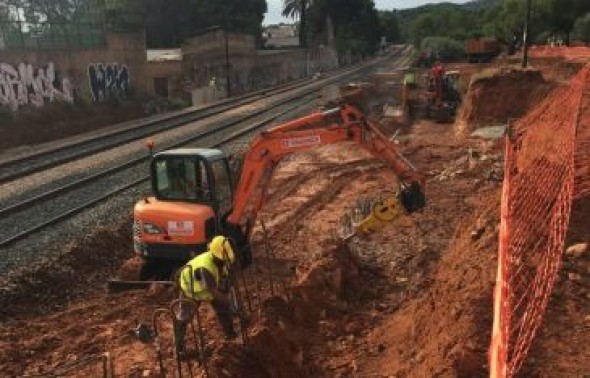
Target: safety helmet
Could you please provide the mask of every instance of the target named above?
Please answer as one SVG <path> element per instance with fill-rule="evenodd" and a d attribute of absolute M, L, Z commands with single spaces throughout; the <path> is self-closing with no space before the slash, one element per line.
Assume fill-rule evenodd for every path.
<path fill-rule="evenodd" d="M 215 236 L 209 244 L 208 248 L 211 253 L 218 259 L 223 260 L 229 260 L 228 263 L 233 263 L 235 257 L 230 241 L 226 237 L 222 236 Z"/>

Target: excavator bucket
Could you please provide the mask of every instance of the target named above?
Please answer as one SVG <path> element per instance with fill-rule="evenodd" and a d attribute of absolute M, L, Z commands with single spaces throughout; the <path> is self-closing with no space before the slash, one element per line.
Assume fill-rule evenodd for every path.
<path fill-rule="evenodd" d="M 417 182 L 413 182 L 409 187 L 402 188 L 400 196 L 401 198 L 401 202 L 406 211 L 410 214 L 419 210 L 425 207 L 426 203 L 426 199 L 425 194 L 420 186 Z"/>
<path fill-rule="evenodd" d="M 405 211 L 398 196 L 391 196 L 375 204 L 371 213 L 368 217 L 364 219 L 361 223 L 356 226 L 356 230 L 363 233 L 368 233 L 372 231 L 375 231 L 382 227 L 384 223 L 393 221 L 395 219 L 404 215 Z"/>

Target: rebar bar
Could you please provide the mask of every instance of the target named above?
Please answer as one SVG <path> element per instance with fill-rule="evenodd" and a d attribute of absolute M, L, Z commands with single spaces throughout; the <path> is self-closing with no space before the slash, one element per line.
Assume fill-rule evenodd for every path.
<path fill-rule="evenodd" d="M 180 306 L 183 302 L 194 307 L 192 317 L 187 326 L 190 325 L 193 335 L 196 350 L 199 356 L 199 364 L 203 369 L 206 377 L 209 377 L 208 364 L 207 366 L 206 344 L 206 340 L 204 334 L 200 317 L 200 307 L 201 301 L 195 298 L 194 283 L 194 275 L 192 266 L 188 265 L 185 265 L 177 271 L 175 279 L 178 283 L 181 278 L 182 273 L 185 269 L 189 269 L 190 279 L 190 285 L 191 297 L 187 297 L 180 289 L 178 294 L 186 296 L 176 300 L 171 303 L 170 308 L 173 314 L 175 313 L 174 309 L 176 305 Z M 189 363 L 190 359 L 187 358 L 187 363 L 191 372 L 192 377 L 192 364 Z M 197 331 L 195 331 L 194 322 L 195 320 L 197 324 Z"/>
<path fill-rule="evenodd" d="M 158 324 L 158 320 L 160 316 L 165 315 L 169 315 L 168 309 L 160 308 L 155 310 L 152 316 L 152 327 L 154 334 L 154 346 L 156 350 L 156 356 L 158 365 L 160 370 L 160 374 L 162 377 L 166 377 L 167 370 L 165 366 L 162 351 L 160 340 L 160 336 Z"/>

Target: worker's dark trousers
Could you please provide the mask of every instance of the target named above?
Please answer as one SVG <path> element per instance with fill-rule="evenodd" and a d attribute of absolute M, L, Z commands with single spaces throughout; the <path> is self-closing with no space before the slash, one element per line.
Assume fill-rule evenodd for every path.
<path fill-rule="evenodd" d="M 195 304 L 186 302 L 181 302 L 179 310 L 175 335 L 177 349 L 184 352 L 185 342 L 185 336 L 187 325 L 193 318 L 197 309 Z M 218 320 L 226 337 L 234 337 L 233 317 L 230 309 L 222 303 L 214 300 L 210 302 Z"/>
<path fill-rule="evenodd" d="M 217 301 L 212 301 L 211 304 L 216 314 L 216 316 L 222 328 L 225 335 L 231 338 L 234 334 L 233 320 L 233 316 L 231 311 L 229 307 Z"/>

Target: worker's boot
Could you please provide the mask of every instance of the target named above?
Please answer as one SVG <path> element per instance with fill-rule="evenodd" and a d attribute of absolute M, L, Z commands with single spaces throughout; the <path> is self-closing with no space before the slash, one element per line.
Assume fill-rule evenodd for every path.
<path fill-rule="evenodd" d="M 223 330 L 224 335 L 226 340 L 229 341 L 234 339 L 237 337 L 237 333 L 235 332 L 233 322 L 233 318 L 231 314 L 225 313 L 220 316 L 218 314 L 218 318 Z"/>
<path fill-rule="evenodd" d="M 237 334 L 234 330 L 233 321 L 233 317 L 231 308 L 224 303 L 216 301 L 212 301 L 211 304 L 213 308 L 219 323 L 223 331 L 226 340 L 231 340 L 237 337 Z"/>
<path fill-rule="evenodd" d="M 231 330 L 225 331 L 224 332 L 224 339 L 227 341 L 231 341 L 235 339 L 238 335 L 232 328 Z"/>

